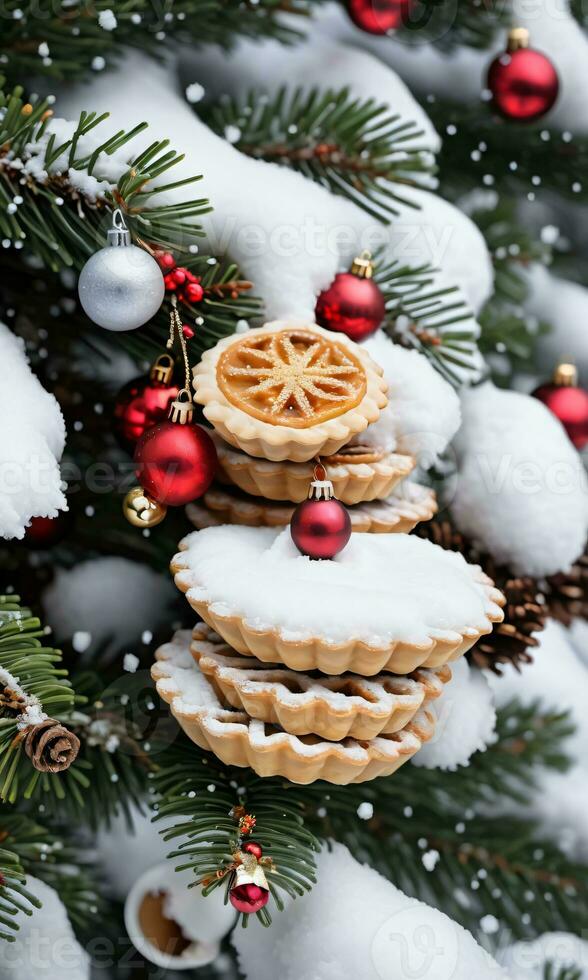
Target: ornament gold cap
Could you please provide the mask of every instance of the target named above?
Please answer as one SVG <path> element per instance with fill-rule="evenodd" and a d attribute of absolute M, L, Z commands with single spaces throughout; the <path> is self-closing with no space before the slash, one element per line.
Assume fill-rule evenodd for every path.
<path fill-rule="evenodd" d="M 313 478 L 310 484 L 308 494 L 308 499 L 313 500 L 331 500 L 335 498 L 333 483 L 328 479 L 326 470 L 322 462 L 317 461 L 314 467 Z"/>
<path fill-rule="evenodd" d="M 555 369 L 553 375 L 553 383 L 559 387 L 573 387 L 577 386 L 578 380 L 578 372 L 576 367 L 573 363 L 565 361 L 558 364 Z"/>
<path fill-rule="evenodd" d="M 123 504 L 123 512 L 126 519 L 135 527 L 144 529 L 154 527 L 163 521 L 167 512 L 167 508 L 164 504 L 160 504 L 147 494 L 142 487 L 136 486 L 126 494 Z"/>
<path fill-rule="evenodd" d="M 107 245 L 111 247 L 123 247 L 131 245 L 130 231 L 127 227 L 121 210 L 118 208 L 112 213 L 112 227 L 108 230 L 107 237 Z"/>
<path fill-rule="evenodd" d="M 174 361 L 171 355 L 163 352 L 153 363 L 150 369 L 150 380 L 158 382 L 165 385 L 169 385 L 172 379 L 174 371 Z"/>
<path fill-rule="evenodd" d="M 374 270 L 371 253 L 369 250 L 363 250 L 360 255 L 355 258 L 351 267 L 351 273 L 361 278 L 372 279 Z"/>
<path fill-rule="evenodd" d="M 529 29 L 522 27 L 514 27 L 509 31 L 507 45 L 507 51 L 512 52 L 522 49 L 528 48 L 530 43 L 530 38 Z"/>
<path fill-rule="evenodd" d="M 170 421 L 183 425 L 188 424 L 192 421 L 193 415 L 193 404 L 191 394 L 187 388 L 184 388 L 179 391 L 176 399 L 171 403 L 168 417 Z"/>

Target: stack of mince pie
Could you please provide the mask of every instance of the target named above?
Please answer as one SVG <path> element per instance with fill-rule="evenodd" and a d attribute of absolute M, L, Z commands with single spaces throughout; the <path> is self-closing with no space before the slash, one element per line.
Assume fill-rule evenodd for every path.
<path fill-rule="evenodd" d="M 190 633 L 180 632 L 157 652 L 152 670 L 158 691 L 189 738 L 228 765 L 252 767 L 260 776 L 282 776 L 296 783 L 354 783 L 392 774 L 435 735 L 435 714 L 430 707 L 451 679 L 450 665 L 503 618 L 504 597 L 477 566 L 469 566 L 462 556 L 405 533 L 436 512 L 433 492 L 406 480 L 415 464 L 411 457 L 375 451 L 361 444 L 361 434 L 377 420 L 388 399 L 382 371 L 365 350 L 343 336 L 319 328 L 278 322 L 225 339 L 205 354 L 194 373 L 195 397 L 213 427 L 223 484 L 189 507 L 190 518 L 199 529 L 185 538 L 171 564 L 176 583 L 202 621 Z M 338 498 L 349 507 L 353 530 L 379 534 L 354 533 L 344 550 L 331 561 L 314 561 L 300 554 L 287 526 L 295 506 L 306 497 L 316 457 L 321 459 Z"/>

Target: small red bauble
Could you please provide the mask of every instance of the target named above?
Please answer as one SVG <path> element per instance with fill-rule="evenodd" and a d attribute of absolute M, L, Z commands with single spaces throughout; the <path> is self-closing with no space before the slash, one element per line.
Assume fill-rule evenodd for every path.
<path fill-rule="evenodd" d="M 154 363 L 148 376 L 135 379 L 123 387 L 117 397 L 114 410 L 114 429 L 124 447 L 133 449 L 136 443 L 146 430 L 166 419 L 172 401 L 177 397 L 179 389 L 173 382 L 173 359 L 165 353 Z"/>
<path fill-rule="evenodd" d="M 252 914 L 257 912 L 266 905 L 269 899 L 269 890 L 265 889 L 254 883 L 248 883 L 235 886 L 230 890 L 229 897 L 231 904 L 237 911 L 247 915 Z"/>
<path fill-rule="evenodd" d="M 255 841 L 250 840 L 241 845 L 241 850 L 245 853 L 251 854 L 255 857 L 257 861 L 260 861 L 263 855 L 263 853 L 261 845 Z"/>
<path fill-rule="evenodd" d="M 55 518 L 43 517 L 33 517 L 25 531 L 23 542 L 27 547 L 33 550 L 40 550 L 49 549 L 59 543 L 66 535 L 69 524 L 69 512 L 60 512 Z"/>
<path fill-rule="evenodd" d="M 333 496 L 333 485 L 326 477 L 326 473 L 321 463 L 315 467 L 315 479 L 310 483 L 309 498 L 298 505 L 292 516 L 290 526 L 292 539 L 300 552 L 311 559 L 332 559 L 345 547 L 351 537 L 352 529 L 350 516 L 344 505 Z"/>
<path fill-rule="evenodd" d="M 553 381 L 540 386 L 533 392 L 534 397 L 538 398 L 561 422 L 574 446 L 581 451 L 588 443 L 588 393 L 577 385 L 577 372 L 575 366 L 571 364 L 560 364 L 554 374 Z"/>
<path fill-rule="evenodd" d="M 373 268 L 368 252 L 356 258 L 350 272 L 337 274 L 332 284 L 318 296 L 315 313 L 317 323 L 324 328 L 343 333 L 356 342 L 364 340 L 377 330 L 385 317 L 385 301 L 381 291 L 372 278 Z"/>
<path fill-rule="evenodd" d="M 528 47 L 529 41 L 528 31 L 517 28 L 510 32 L 507 52 L 494 59 L 488 70 L 487 85 L 492 95 L 494 107 L 505 117 L 512 121 L 531 122 L 540 118 L 552 108 L 557 98 L 559 90 L 559 79 L 554 66 L 546 55 Z"/>
<path fill-rule="evenodd" d="M 166 421 L 146 431 L 137 443 L 134 457 L 137 477 L 145 491 L 158 503 L 170 506 L 181 506 L 201 496 L 209 488 L 217 468 L 217 456 L 213 441 L 201 426 Z"/>
<path fill-rule="evenodd" d="M 377 35 L 383 35 L 400 27 L 407 21 L 414 0 L 348 0 L 348 13 L 353 22 L 365 32 Z"/>

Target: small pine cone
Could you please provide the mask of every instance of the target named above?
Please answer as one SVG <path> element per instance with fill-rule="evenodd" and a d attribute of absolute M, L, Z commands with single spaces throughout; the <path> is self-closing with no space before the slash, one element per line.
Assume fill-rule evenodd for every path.
<path fill-rule="evenodd" d="M 54 719 L 48 719 L 39 724 L 30 726 L 24 733 L 24 742 L 25 750 L 35 769 L 41 772 L 57 773 L 68 769 L 75 760 L 79 752 L 80 742 L 77 736 Z"/>
<path fill-rule="evenodd" d="M 569 626 L 574 618 L 579 617 L 588 619 L 588 545 L 582 556 L 577 560 L 569 571 L 556 574 L 546 579 L 546 598 L 550 615 L 564 625 Z"/>
<path fill-rule="evenodd" d="M 469 563 L 480 565 L 485 573 L 491 578 L 506 597 L 503 622 L 495 627 L 490 635 L 482 637 L 468 655 L 469 660 L 481 668 L 489 669 L 500 675 L 502 664 L 511 662 L 518 671 L 522 664 L 529 663 L 534 659 L 528 650 L 537 646 L 539 641 L 534 634 L 543 630 L 548 613 L 548 607 L 538 601 L 539 588 L 536 581 L 529 577 L 513 577 L 506 566 L 498 566 L 489 555 L 480 553 L 471 542 L 452 526 L 449 520 L 434 520 L 418 526 L 414 533 L 448 550 L 459 551 Z"/>
<path fill-rule="evenodd" d="M 505 620 L 496 626 L 490 635 L 482 637 L 470 652 L 470 660 L 481 668 L 491 669 L 496 674 L 501 674 L 501 665 L 510 662 L 518 671 L 523 664 L 532 662 L 533 658 L 529 651 L 540 643 L 535 634 L 543 630 L 547 616 L 547 606 L 538 602 L 538 590 L 536 581 L 531 577 L 505 578 L 500 573 L 501 569 L 490 567 L 484 569 L 493 578 L 493 572 L 497 575 L 494 580 L 507 599 L 504 609 Z"/>

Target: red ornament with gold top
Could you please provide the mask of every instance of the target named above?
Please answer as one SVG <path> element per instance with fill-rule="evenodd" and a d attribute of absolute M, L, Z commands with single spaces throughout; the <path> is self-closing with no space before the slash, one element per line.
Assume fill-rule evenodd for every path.
<path fill-rule="evenodd" d="M 559 78 L 554 66 L 546 55 L 529 47 L 529 32 L 524 28 L 514 28 L 509 32 L 507 51 L 494 59 L 488 70 L 487 85 L 492 95 L 494 107 L 508 120 L 520 122 L 532 122 L 546 114 L 554 105 L 559 93 Z"/>
<path fill-rule="evenodd" d="M 532 394 L 538 399 L 557 417 L 564 427 L 571 441 L 578 450 L 582 450 L 588 442 L 588 392 L 578 386 L 578 377 L 577 370 L 572 363 L 562 363 L 557 366 L 551 382 L 539 386 Z"/>
<path fill-rule="evenodd" d="M 146 431 L 137 444 L 134 457 L 137 478 L 149 497 L 164 506 L 181 506 L 198 498 L 208 490 L 216 471 L 217 463 L 216 450 L 213 441 L 203 427 L 192 424 L 192 403 L 190 395 L 186 389 L 182 389 L 170 409 L 170 419 Z"/>
<path fill-rule="evenodd" d="M 337 274 L 331 285 L 318 296 L 315 312 L 316 322 L 324 328 L 346 334 L 349 338 L 358 343 L 366 339 L 376 331 L 385 317 L 385 303 L 384 296 L 372 277 L 374 271 L 370 253 L 366 251 L 355 259 L 350 271 Z"/>
<path fill-rule="evenodd" d="M 231 905 L 240 913 L 248 915 L 258 912 L 268 903 L 270 891 L 264 871 L 254 854 L 245 852 L 243 848 L 238 857 L 240 862 L 235 871 L 229 894 Z"/>
<path fill-rule="evenodd" d="M 152 365 L 148 376 L 136 378 L 122 388 L 116 400 L 114 412 L 114 429 L 123 446 L 133 451 L 138 440 L 146 430 L 165 420 L 171 403 L 178 396 L 179 386 L 173 382 L 174 364 L 173 358 L 167 353 L 159 356 Z"/>
<path fill-rule="evenodd" d="M 351 537 L 352 529 L 350 516 L 344 505 L 334 497 L 333 483 L 327 479 L 324 467 L 320 463 L 315 467 L 314 478 L 310 485 L 308 499 L 298 505 L 291 518 L 290 529 L 292 538 L 300 553 L 312 559 L 332 559 L 345 547 Z"/>

